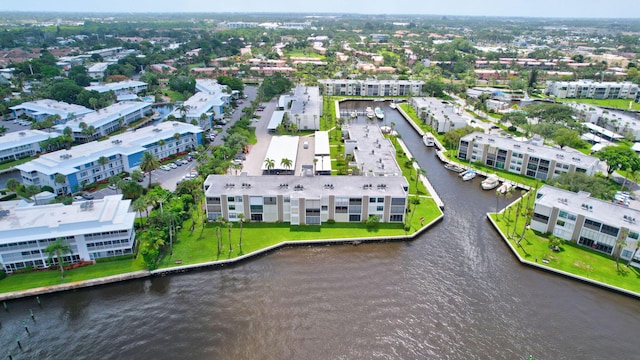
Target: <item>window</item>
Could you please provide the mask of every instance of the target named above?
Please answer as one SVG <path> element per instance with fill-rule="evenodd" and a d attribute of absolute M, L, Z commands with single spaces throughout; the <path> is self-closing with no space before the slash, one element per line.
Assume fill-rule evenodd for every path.
<path fill-rule="evenodd" d="M 375 203 L 376 202 L 376 198 L 369 198 L 369 203 Z"/>
<path fill-rule="evenodd" d="M 534 220 L 545 223 L 546 224 L 548 223 L 549 217 L 541 214 L 537 213 L 534 212 L 533 216 L 533 220 Z"/>
<path fill-rule="evenodd" d="M 346 206 L 336 206 L 335 208 L 335 212 L 338 213 L 347 213 L 348 211 L 348 207 Z"/>
<path fill-rule="evenodd" d="M 377 206 L 376 209 L 376 211 L 380 212 L 384 211 L 384 207 L 382 206 Z"/>
<path fill-rule="evenodd" d="M 599 231 L 601 226 L 601 223 L 589 219 L 585 219 L 584 226 L 585 227 L 589 229 Z"/>
<path fill-rule="evenodd" d="M 390 217 L 390 221 L 393 222 L 402 222 L 403 220 L 403 215 L 399 215 L 395 214 L 397 215 L 391 215 Z"/>
<path fill-rule="evenodd" d="M 264 205 L 276 205 L 276 197 L 264 197 Z"/>

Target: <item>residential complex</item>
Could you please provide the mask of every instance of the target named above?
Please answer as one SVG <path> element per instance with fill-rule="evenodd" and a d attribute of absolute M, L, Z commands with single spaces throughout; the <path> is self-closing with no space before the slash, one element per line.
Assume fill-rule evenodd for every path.
<path fill-rule="evenodd" d="M 64 257 L 65 263 L 72 263 L 82 260 L 86 261 L 132 253 L 135 241 L 134 221 L 135 213 L 129 211 L 131 200 L 123 200 L 121 195 L 111 195 L 99 200 L 75 202 L 69 205 L 55 204 L 34 206 L 23 201 L 0 202 L 0 257 L 4 270 L 9 273 L 16 270 L 36 267 L 41 268 L 47 267 L 48 254 L 44 250 L 50 244 L 61 238 L 72 247 L 72 253 Z"/>
<path fill-rule="evenodd" d="M 635 141 L 640 141 L 640 121 L 636 114 L 606 109 L 591 104 L 573 103 L 566 104 L 576 110 L 576 116 L 587 123 L 594 124 L 620 135 L 631 135 Z M 601 133 L 591 130 L 597 135 L 611 138 L 607 140 L 613 140 L 610 136 L 606 136 L 606 133 Z"/>
<path fill-rule="evenodd" d="M 239 220 L 238 215 L 242 213 L 245 219 L 253 221 L 276 222 L 288 222 L 292 225 L 316 225 L 332 220 L 339 222 L 362 222 L 372 215 L 379 215 L 382 222 L 403 222 L 407 203 L 408 183 L 404 177 L 374 177 L 354 176 L 347 179 L 322 176 L 297 176 L 293 175 L 271 176 L 251 176 L 209 175 L 204 183 L 207 206 L 207 216 L 210 221 L 214 221 L 221 217 L 235 222 Z"/>
<path fill-rule="evenodd" d="M 33 119 L 37 122 L 43 121 L 50 116 L 60 116 L 56 123 L 63 123 L 70 119 L 82 116 L 94 111 L 83 106 L 47 99 L 31 101 L 10 107 L 14 117 L 25 116 Z"/>
<path fill-rule="evenodd" d="M 461 138 L 459 143 L 458 158 L 465 161 L 478 162 L 487 166 L 542 180 L 547 180 L 565 173 L 581 172 L 591 175 L 595 174 L 599 160 L 594 157 L 577 152 L 572 152 L 542 145 L 541 141 L 531 140 L 524 142 L 505 137 L 474 132 Z"/>
<path fill-rule="evenodd" d="M 426 124 L 430 126 L 439 133 L 443 133 L 453 129 L 462 128 L 469 124 L 471 119 L 468 119 L 462 115 L 462 109 L 448 101 L 432 97 L 427 98 L 421 97 L 415 97 L 411 99 L 411 104 L 416 111 L 419 118 Z"/>
<path fill-rule="evenodd" d="M 591 197 L 589 193 L 585 192 L 576 193 L 546 185 L 543 185 L 537 192 L 531 224 L 531 229 L 544 233 L 549 233 L 568 241 L 573 241 L 580 245 L 611 255 L 617 254 L 620 250 L 620 258 L 628 260 L 632 257 L 637 246 L 640 232 L 640 211 L 621 205 Z M 619 239 L 625 241 L 625 245 L 620 247 L 616 244 Z M 636 254 L 634 261 L 640 261 L 640 254 Z"/>
<path fill-rule="evenodd" d="M 419 96 L 423 94 L 422 88 L 425 82 L 417 80 L 382 80 L 372 79 L 362 80 L 340 79 L 324 79 L 319 81 L 322 87 L 322 94 L 330 96 L 338 95 L 361 96 Z"/>
<path fill-rule="evenodd" d="M 147 84 L 143 82 L 139 81 L 131 80 L 126 80 L 128 81 L 123 81 L 103 84 L 99 85 L 93 85 L 85 87 L 86 90 L 92 91 L 96 91 L 100 93 L 108 92 L 109 91 L 113 91 L 116 96 L 118 100 L 123 100 L 123 97 L 127 97 L 128 100 L 131 95 L 136 95 L 142 92 L 147 90 Z"/>
<path fill-rule="evenodd" d="M 23 130 L 21 131 L 8 133 L 0 137 L 0 162 L 8 161 L 36 155 L 42 151 L 40 144 L 42 141 L 59 136 L 57 133 L 51 133 L 39 130 Z"/>
<path fill-rule="evenodd" d="M 569 81 L 571 82 L 559 81 L 548 81 L 545 93 L 561 98 L 583 98 L 606 99 L 628 99 L 640 101 L 640 93 L 637 85 L 631 82 L 599 82 L 591 80 Z"/>
<path fill-rule="evenodd" d="M 114 136 L 104 141 L 94 141 L 74 147 L 68 150 L 62 150 L 42 155 L 38 158 L 15 167 L 21 172 L 22 182 L 26 185 L 50 186 L 58 193 L 64 194 L 77 191 L 85 184 L 92 183 L 107 179 L 122 172 L 129 172 L 138 168 L 144 152 L 149 152 L 162 159 L 176 153 L 190 151 L 202 142 L 202 129 L 196 126 L 179 122 L 163 122 L 156 125 L 143 128 Z M 54 174 L 63 174 L 66 179 L 64 183 L 56 183 Z"/>
<path fill-rule="evenodd" d="M 82 117 L 69 121 L 64 124 L 59 124 L 53 127 L 57 132 L 62 133 L 66 127 L 71 128 L 73 135 L 75 141 L 88 141 L 105 136 L 151 113 L 151 104 L 144 102 L 138 102 L 126 101 L 124 102 L 119 102 L 94 112 L 89 113 Z M 87 132 L 88 127 L 93 127 L 93 133 Z"/>
<path fill-rule="evenodd" d="M 175 107 L 171 114 L 176 118 L 185 118 L 185 121 L 191 123 L 195 121 L 201 127 L 206 130 L 212 128 L 212 120 L 223 118 L 225 107 L 229 105 L 231 101 L 231 94 L 224 91 L 228 87 L 218 84 L 215 80 L 201 79 L 196 80 L 196 90 L 199 90 L 181 105 Z"/>

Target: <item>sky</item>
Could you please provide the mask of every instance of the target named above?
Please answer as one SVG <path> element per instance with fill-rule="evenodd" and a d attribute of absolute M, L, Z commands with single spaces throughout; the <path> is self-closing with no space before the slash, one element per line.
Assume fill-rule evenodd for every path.
<path fill-rule="evenodd" d="M 600 0 L 418 0 L 243 0 L 236 1 L 212 0 L 47 0 L 31 0 L 23 1 L 1 0 L 0 11 L 93 12 L 220 12 L 318 13 L 398 14 L 451 15 L 535 17 L 596 18 L 640 18 L 640 0 L 631 0 L 604 1 Z"/>

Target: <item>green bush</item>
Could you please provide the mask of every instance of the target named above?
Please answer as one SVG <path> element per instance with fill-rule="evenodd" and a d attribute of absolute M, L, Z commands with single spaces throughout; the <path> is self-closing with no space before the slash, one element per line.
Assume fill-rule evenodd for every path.
<path fill-rule="evenodd" d="M 1 197 L 0 196 L 0 201 L 6 201 L 13 200 L 17 198 L 17 194 L 15 193 L 10 193 Z"/>
<path fill-rule="evenodd" d="M 335 224 L 336 221 L 333 219 L 328 219 L 327 222 L 327 224 Z"/>

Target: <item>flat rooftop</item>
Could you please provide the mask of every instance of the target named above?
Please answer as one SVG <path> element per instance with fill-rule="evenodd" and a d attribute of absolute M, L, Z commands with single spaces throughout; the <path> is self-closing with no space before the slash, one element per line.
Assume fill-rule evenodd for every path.
<path fill-rule="evenodd" d="M 270 176 L 253 176 L 243 175 L 239 176 L 225 175 L 209 175 L 205 181 L 205 186 L 209 186 L 205 193 L 207 197 L 218 196 L 222 194 L 234 196 L 246 195 L 265 196 L 275 196 L 279 195 L 303 198 L 320 198 L 324 196 L 334 195 L 340 197 L 359 197 L 364 195 L 379 196 L 406 197 L 407 193 L 404 189 L 409 186 L 405 178 L 401 176 L 378 177 L 374 178 L 358 176 L 300 176 L 292 175 Z"/>
<path fill-rule="evenodd" d="M 357 148 L 354 153 L 358 168 L 363 172 L 362 175 L 389 176 L 387 175 L 401 176 L 402 172 L 399 167 L 395 158 L 396 151 L 390 140 L 384 138 L 379 126 L 375 124 L 353 124 L 348 125 L 349 139 L 357 141 Z"/>
<path fill-rule="evenodd" d="M 85 87 L 85 89 L 90 91 L 94 90 L 101 93 L 111 91 L 116 91 L 133 88 L 139 87 L 148 85 L 146 83 L 139 81 L 131 80 L 127 80 L 129 81 L 124 81 L 104 84 L 100 85 L 94 85 Z"/>
<path fill-rule="evenodd" d="M 23 103 L 12 107 L 9 109 L 16 110 L 20 110 L 24 109 L 34 113 L 36 115 L 44 114 L 59 115 L 63 119 L 67 118 L 69 114 L 73 114 L 76 116 L 80 116 L 94 111 L 82 106 L 49 99 L 42 99 Z"/>
<path fill-rule="evenodd" d="M 80 123 L 84 123 L 88 126 L 94 126 L 96 129 L 109 123 L 117 120 L 139 110 L 152 107 L 150 103 L 143 102 L 125 101 L 115 103 L 98 111 L 90 113 L 80 118 L 77 118 L 68 122 L 54 126 L 55 129 L 59 129 L 61 131 L 66 127 L 70 127 L 73 132 L 81 132 Z"/>
<path fill-rule="evenodd" d="M 271 171 L 287 171 L 296 169 L 297 154 L 300 137 L 296 136 L 273 136 L 265 156 L 265 160 L 268 159 L 274 160 L 274 167 Z M 286 159 L 292 160 L 292 164 L 290 168 L 285 168 L 281 163 L 282 159 Z M 268 170 L 264 161 L 262 162 L 262 171 L 266 171 Z"/>
<path fill-rule="evenodd" d="M 4 136 L 0 136 L 0 151 L 10 149 L 27 144 L 38 143 L 45 140 L 59 136 L 60 134 L 53 132 L 47 132 L 40 130 L 32 130 L 26 129 L 24 130 L 7 133 L 6 132 Z"/>
<path fill-rule="evenodd" d="M 594 198 L 587 192 L 582 192 L 576 193 L 547 185 L 544 185 L 538 190 L 536 203 L 551 208 L 555 207 L 562 210 L 578 215 L 582 215 L 591 219 L 596 219 L 609 225 L 620 227 L 625 227 L 635 232 L 640 233 L 640 211 L 635 209 L 599 199 Z M 629 219 L 637 219 L 638 222 L 629 221 Z"/>
<path fill-rule="evenodd" d="M 23 201 L 0 202 L 0 209 L 4 215 L 0 216 L 0 244 L 4 244 L 37 239 L 48 237 L 52 238 L 70 236 L 85 233 L 98 232 L 131 228 L 136 214 L 128 211 L 131 200 L 123 200 L 121 195 L 111 195 L 98 200 L 74 202 L 70 205 L 56 204 L 41 205 L 37 206 L 25 205 Z"/>

